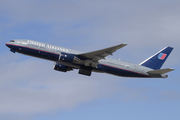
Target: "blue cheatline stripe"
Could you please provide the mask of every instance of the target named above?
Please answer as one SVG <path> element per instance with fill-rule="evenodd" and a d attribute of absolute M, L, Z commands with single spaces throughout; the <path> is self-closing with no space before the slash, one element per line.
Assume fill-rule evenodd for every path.
<path fill-rule="evenodd" d="M 30 55 L 36 57 L 45 59 L 53 61 L 57 61 L 59 58 L 59 56 L 60 54 L 47 51 L 33 48 L 22 46 L 21 45 L 17 45 L 7 44 L 15 47 L 19 47 L 23 49 L 21 50 L 17 49 L 19 48 L 13 49 L 16 51 L 20 53 L 27 54 L 25 55 Z M 41 53 L 38 52 L 39 50 L 40 52 Z M 33 51 L 34 49 L 34 53 Z"/>

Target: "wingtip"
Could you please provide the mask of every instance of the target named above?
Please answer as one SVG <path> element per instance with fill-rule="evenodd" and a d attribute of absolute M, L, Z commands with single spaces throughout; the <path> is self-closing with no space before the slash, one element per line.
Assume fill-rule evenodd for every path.
<path fill-rule="evenodd" d="M 168 68 L 172 71 L 176 70 L 172 68 Z"/>
<path fill-rule="evenodd" d="M 126 46 L 128 44 L 123 44 L 122 42 L 122 45 Z"/>

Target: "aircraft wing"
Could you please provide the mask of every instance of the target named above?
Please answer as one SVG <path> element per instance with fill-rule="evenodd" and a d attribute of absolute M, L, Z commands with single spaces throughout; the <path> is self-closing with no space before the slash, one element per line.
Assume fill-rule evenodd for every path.
<path fill-rule="evenodd" d="M 81 54 L 77 55 L 85 58 L 87 58 L 93 62 L 98 62 L 98 60 L 103 59 L 105 59 L 106 56 L 111 55 L 113 54 L 111 53 L 113 53 L 117 50 L 127 45 L 128 44 L 122 44 L 118 45 L 111 47 L 99 50 L 91 52 Z"/>

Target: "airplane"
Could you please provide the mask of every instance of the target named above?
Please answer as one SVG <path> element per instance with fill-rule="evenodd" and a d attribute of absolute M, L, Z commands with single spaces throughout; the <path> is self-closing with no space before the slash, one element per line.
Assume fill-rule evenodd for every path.
<path fill-rule="evenodd" d="M 123 61 L 110 58 L 106 57 L 109 55 L 112 55 L 115 51 L 127 45 L 128 44 L 121 44 L 103 49 L 95 51 L 85 53 L 83 52 L 70 49 L 58 46 L 40 42 L 32 40 L 24 39 L 15 39 L 6 43 L 6 46 L 10 48 L 10 51 L 14 53 L 16 52 L 27 55 L 52 61 L 54 62 L 54 70 L 65 72 L 70 71 L 74 69 L 79 69 L 78 73 L 83 75 L 90 76 L 92 72 L 105 73 L 123 77 L 149 78 L 166 78 L 169 76 L 165 73 L 175 70 L 171 68 L 161 69 L 162 66 L 170 54 L 173 49 L 173 48 L 168 46 L 164 48 L 158 52 L 141 63 L 139 64 L 135 64 Z"/>

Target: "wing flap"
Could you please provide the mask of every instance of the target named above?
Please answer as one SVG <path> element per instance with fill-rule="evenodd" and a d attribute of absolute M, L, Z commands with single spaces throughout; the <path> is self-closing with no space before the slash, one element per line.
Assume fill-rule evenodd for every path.
<path fill-rule="evenodd" d="M 165 69 L 161 69 L 157 70 L 149 71 L 146 73 L 153 74 L 164 74 L 172 71 L 175 70 L 171 68 L 167 68 Z"/>

